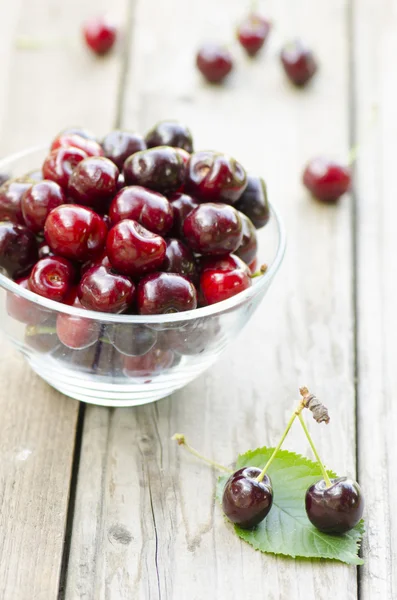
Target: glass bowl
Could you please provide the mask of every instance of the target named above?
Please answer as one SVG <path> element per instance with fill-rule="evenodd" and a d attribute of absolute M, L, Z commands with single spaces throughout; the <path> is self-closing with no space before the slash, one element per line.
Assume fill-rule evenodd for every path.
<path fill-rule="evenodd" d="M 265 228 L 259 230 L 259 264 L 266 263 L 269 267 L 264 275 L 254 278 L 252 287 L 229 299 L 213 305 L 186 312 L 155 316 L 118 315 L 83 310 L 58 303 L 36 295 L 20 286 L 0 273 L 0 324 L 5 334 L 22 353 L 34 371 L 57 390 L 80 401 L 107 406 L 133 406 L 155 401 L 170 394 L 196 378 L 215 362 L 227 345 L 244 327 L 262 300 L 281 264 L 285 249 L 285 236 L 283 226 L 275 209 L 271 207 L 271 218 Z M 0 161 L 0 171 L 15 177 L 40 168 L 48 149 L 40 147 L 17 154 Z M 57 321 L 66 319 L 68 328 L 83 318 L 88 330 L 92 331 L 91 345 L 78 350 L 67 347 L 59 341 L 56 331 Z"/>

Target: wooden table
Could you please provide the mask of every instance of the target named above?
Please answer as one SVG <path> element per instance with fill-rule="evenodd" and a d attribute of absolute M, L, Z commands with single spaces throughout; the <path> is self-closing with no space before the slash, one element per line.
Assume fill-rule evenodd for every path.
<path fill-rule="evenodd" d="M 1 600 L 150 599 L 341 599 L 386 600 L 396 598 L 397 520 L 392 517 L 397 499 L 397 489 L 391 469 L 397 458 L 395 439 L 397 372 L 395 361 L 397 286 L 396 186 L 397 126 L 397 4 L 389 0 L 335 0 L 331 2 L 272 0 L 262 5 L 275 24 L 268 50 L 255 61 L 248 60 L 236 46 L 236 71 L 225 86 L 217 90 L 202 83 L 193 65 L 196 47 L 204 39 L 232 41 L 234 25 L 247 10 L 241 0 L 129 0 L 113 0 L 110 11 L 124 23 L 125 44 L 103 61 L 91 57 L 78 39 L 81 20 L 110 6 L 105 0 L 14 0 L 0 5 L 0 52 L 2 72 L 0 91 L 1 154 L 46 141 L 66 125 L 82 124 L 101 135 L 116 125 L 145 132 L 157 119 L 177 118 L 190 124 L 198 147 L 226 150 L 268 181 L 271 198 L 284 216 L 290 241 L 286 261 L 271 291 L 242 335 L 207 374 L 170 398 L 136 409 L 109 409 L 81 405 L 55 392 L 31 373 L 19 355 L 2 341 L 0 372 L 0 596 Z M 366 495 L 367 532 L 363 546 L 365 566 L 358 570 L 338 563 L 287 560 L 257 553 L 230 532 L 213 497 L 216 476 L 211 470 L 177 448 L 170 438 L 175 431 L 183 431 L 195 445 L 222 461 L 231 463 L 239 452 L 277 441 L 302 383 L 310 386 L 329 407 L 333 422 L 325 431 L 310 427 L 328 464 L 341 473 L 357 475 Z M 354 144 L 360 144 L 353 193 L 334 208 L 310 201 L 299 180 L 306 160 L 322 152 L 344 161 Z M 297 34 L 307 41 L 319 56 L 322 68 L 310 89 L 300 92 L 289 87 L 280 68 L 277 54 L 282 43 Z M 286 446 L 310 455 L 307 444 L 296 426 Z M 49 41 L 31 50 L 21 48 L 21 35 Z M 374 104 L 378 107 L 375 125 L 370 125 Z"/>

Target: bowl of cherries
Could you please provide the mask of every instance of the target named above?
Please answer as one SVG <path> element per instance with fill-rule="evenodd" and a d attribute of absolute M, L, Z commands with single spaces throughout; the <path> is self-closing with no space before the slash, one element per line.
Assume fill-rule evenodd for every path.
<path fill-rule="evenodd" d="M 159 399 L 186 385 L 211 365 L 243 327 L 258 306 L 282 262 L 286 241 L 278 213 L 268 202 L 265 183 L 260 177 L 248 175 L 241 164 L 229 156 L 215 151 L 194 151 L 190 130 L 179 122 L 165 121 L 158 124 L 144 136 L 120 130 L 110 132 L 101 142 L 83 128 L 70 128 L 60 133 L 47 148 L 36 148 L 1 160 L 0 171 L 10 175 L 0 187 L 0 314 L 2 331 L 21 351 L 34 371 L 57 390 L 82 401 L 111 406 L 139 405 Z"/>

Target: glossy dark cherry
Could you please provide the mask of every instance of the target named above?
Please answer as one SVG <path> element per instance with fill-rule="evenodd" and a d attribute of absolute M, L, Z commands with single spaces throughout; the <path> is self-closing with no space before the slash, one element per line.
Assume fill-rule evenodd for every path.
<path fill-rule="evenodd" d="M 47 243 L 45 239 L 39 244 L 38 249 L 38 259 L 45 258 L 50 256 L 54 256 L 54 253 L 50 247 Z"/>
<path fill-rule="evenodd" d="M 66 128 L 59 133 L 58 135 L 67 134 L 78 135 L 86 139 L 94 140 L 97 141 L 97 139 L 94 133 L 84 128 L 77 126 L 73 126 L 75 127 L 70 127 Z"/>
<path fill-rule="evenodd" d="M 76 134 L 65 133 L 61 133 L 56 137 L 52 143 L 51 147 L 51 151 L 56 150 L 60 148 L 78 148 L 84 151 L 88 157 L 99 156 L 103 156 L 104 152 L 100 144 L 96 140 L 88 139 L 80 135 Z"/>
<path fill-rule="evenodd" d="M 233 68 L 233 59 L 231 54 L 228 49 L 216 44 L 208 43 L 201 47 L 196 56 L 196 66 L 209 83 L 222 83 Z"/>
<path fill-rule="evenodd" d="M 249 218 L 244 214 L 240 212 L 240 217 L 242 221 L 242 229 L 243 235 L 241 243 L 239 247 L 235 250 L 234 254 L 240 258 L 248 265 L 255 259 L 257 254 L 258 244 L 257 236 L 255 227 Z"/>
<path fill-rule="evenodd" d="M 29 279 L 29 289 L 39 295 L 54 301 L 63 302 L 71 291 L 75 277 L 75 270 L 71 262 L 64 258 L 55 256 L 41 259 L 36 263 L 31 272 Z"/>
<path fill-rule="evenodd" d="M 179 147 L 189 153 L 193 153 L 193 142 L 192 135 L 187 126 L 176 121 L 161 121 L 154 126 L 147 134 L 145 137 L 146 143 L 148 148 L 163 146 Z"/>
<path fill-rule="evenodd" d="M 4 269 L 10 278 L 17 279 L 27 273 L 37 260 L 38 256 L 37 242 L 35 236 L 27 227 L 9 222 L 0 222 L 0 267 Z"/>
<path fill-rule="evenodd" d="M 238 40 L 249 56 L 254 57 L 264 45 L 270 32 L 271 26 L 270 22 L 266 19 L 257 14 L 251 13 L 239 26 L 237 32 Z"/>
<path fill-rule="evenodd" d="M 58 207 L 66 202 L 66 197 L 61 187 L 56 182 L 48 180 L 44 180 L 31 186 L 23 195 L 21 201 L 21 207 L 24 220 L 27 226 L 35 233 L 39 233 L 43 231 L 45 222 L 48 215 L 53 209 Z"/>
<path fill-rule="evenodd" d="M 247 183 L 247 176 L 245 171 L 241 164 L 233 158 L 224 154 L 211 151 L 203 151 L 192 154 L 189 164 L 185 185 L 185 190 L 194 197 L 204 202 L 221 202 L 231 204 L 237 202 L 245 190 Z"/>
<path fill-rule="evenodd" d="M 230 521 L 236 524 L 243 529 L 251 529 L 258 525 L 267 515 L 271 508 L 273 500 L 273 493 L 272 484 L 270 478 L 266 475 L 261 482 L 255 481 L 261 472 L 260 468 L 252 467 L 245 467 L 232 474 L 228 480 L 225 486 L 222 499 L 222 505 L 223 511 Z"/>
<path fill-rule="evenodd" d="M 32 185 L 33 181 L 22 181 L 13 179 L 6 182 L 0 187 L 0 221 L 10 221 L 14 223 L 23 225 L 25 224 L 22 212 L 21 200 L 24 194 Z"/>
<path fill-rule="evenodd" d="M 249 268 L 241 259 L 233 255 L 217 259 L 208 259 L 201 260 L 201 269 L 200 284 L 201 294 L 205 303 L 209 305 L 225 300 L 243 291 L 252 285 L 252 281 Z"/>
<path fill-rule="evenodd" d="M 169 197 L 169 200 L 172 207 L 174 219 L 174 224 L 172 230 L 172 234 L 178 237 L 183 236 L 183 224 L 185 219 L 189 213 L 193 210 L 198 207 L 198 203 L 190 196 L 186 194 L 182 193 L 176 193 Z"/>
<path fill-rule="evenodd" d="M 88 20 L 83 27 L 83 35 L 87 45 L 96 55 L 103 55 L 108 53 L 112 49 L 117 37 L 117 30 L 114 24 L 104 17 L 98 17 Z"/>
<path fill-rule="evenodd" d="M 137 221 L 146 228 L 155 233 L 162 235 L 168 234 L 173 224 L 173 211 L 169 202 L 166 197 L 159 193 L 139 186 L 127 186 L 120 191 L 115 197 L 110 205 L 109 214 L 113 226 L 124 219 L 132 219 Z"/>
<path fill-rule="evenodd" d="M 70 259 L 81 261 L 86 261 L 91 259 L 101 253 L 104 248 L 108 231 L 103 219 L 91 209 L 82 206 L 65 204 L 54 209 L 48 216 L 45 225 L 45 239 L 54 253 Z"/>
<path fill-rule="evenodd" d="M 131 377 L 142 377 L 151 378 L 158 375 L 172 367 L 175 361 L 175 354 L 170 350 L 164 350 L 154 347 L 149 352 L 142 356 L 125 356 L 124 361 L 124 367 L 123 371 L 126 376 Z"/>
<path fill-rule="evenodd" d="M 72 315 L 64 313 L 57 314 L 56 329 L 59 340 L 67 347 L 76 350 L 86 348 L 94 344 L 98 339 L 100 331 L 100 325 L 96 320 Z M 76 308 L 84 309 L 77 295 L 77 291 L 75 289 L 68 299 L 68 304 Z"/>
<path fill-rule="evenodd" d="M 158 235 L 151 232 L 142 226 L 137 221 L 131 220 L 123 220 L 113 227 L 109 232 L 106 245 L 107 254 L 112 265 L 118 272 L 135 277 L 150 272 L 158 270 L 162 265 L 165 257 L 166 249 L 166 244 L 164 239 Z"/>
<path fill-rule="evenodd" d="M 281 62 L 288 77 L 293 84 L 299 87 L 306 85 L 310 81 L 317 71 L 318 68 L 317 63 L 311 50 L 306 47 L 300 40 L 295 40 L 284 46 L 281 52 Z"/>
<path fill-rule="evenodd" d="M 162 266 L 162 270 L 169 273 L 176 273 L 182 275 L 190 280 L 194 283 L 197 281 L 198 273 L 195 258 L 191 250 L 183 242 L 178 239 L 170 238 L 165 241 L 167 245 L 165 258 Z"/>
<path fill-rule="evenodd" d="M 83 276 L 78 287 L 78 296 L 81 303 L 85 308 L 96 311 L 115 313 L 121 313 L 126 311 L 131 305 L 134 299 L 135 293 L 135 285 L 129 278 L 115 273 L 110 269 L 102 265 L 91 267 Z"/>
<path fill-rule="evenodd" d="M 341 164 L 323 157 L 317 157 L 307 165 L 303 174 L 303 182 L 306 187 L 316 199 L 325 203 L 334 203 L 344 194 L 350 189 L 351 183 L 351 170 Z"/>
<path fill-rule="evenodd" d="M 308 518 L 315 527 L 324 533 L 333 534 L 342 534 L 350 530 L 359 522 L 362 517 L 364 506 L 364 502 L 360 487 L 357 482 L 346 477 L 342 477 L 331 480 L 332 486 L 328 489 L 323 479 L 313 485 L 307 490 L 305 500 L 305 505 Z"/>
<path fill-rule="evenodd" d="M 139 134 L 123 130 L 114 130 L 106 135 L 102 142 L 102 148 L 106 157 L 116 164 L 117 167 L 121 170 L 126 159 L 135 153 L 146 149 L 146 144 L 144 138 Z"/>
<path fill-rule="evenodd" d="M 160 314 L 165 314 L 192 310 L 197 307 L 197 294 L 194 285 L 186 278 L 180 275 L 173 273 L 153 273 L 141 279 L 138 285 L 137 292 L 137 306 L 139 314 L 147 315 Z"/>
<path fill-rule="evenodd" d="M 133 324 L 117 324 L 107 334 L 109 339 L 116 349 L 122 354 L 126 356 L 143 356 L 153 348 L 157 340 L 157 333 L 153 330 L 143 325 Z"/>
<path fill-rule="evenodd" d="M 104 157 L 91 157 L 84 160 L 76 166 L 69 180 L 68 191 L 69 195 L 79 204 L 85 205 L 100 211 L 104 210 L 117 191 L 117 183 L 119 174 L 119 170 L 113 162 Z"/>
<path fill-rule="evenodd" d="M 232 252 L 238 248 L 241 244 L 243 235 L 242 228 L 242 222 L 239 212 L 231 206 L 226 204 L 205 203 L 200 205 L 189 214 L 184 221 L 183 230 L 184 237 L 191 249 L 195 252 L 206 255 L 223 255 Z"/>
<path fill-rule="evenodd" d="M 45 160 L 42 168 L 44 177 L 57 183 L 63 188 L 66 189 L 68 185 L 70 177 L 74 168 L 82 161 L 87 158 L 87 154 L 83 150 L 76 148 L 60 148 L 57 150 L 51 151 Z"/>
<path fill-rule="evenodd" d="M 178 191 L 184 182 L 186 173 L 186 166 L 180 153 L 174 148 L 167 146 L 161 146 L 136 153 L 128 158 L 124 164 L 124 173 L 126 184 L 131 185 L 138 185 L 149 188 L 164 194 L 169 194 Z"/>
<path fill-rule="evenodd" d="M 263 179 L 256 176 L 248 176 L 247 186 L 243 193 L 234 206 L 238 210 L 246 215 L 258 230 L 268 223 L 270 216 L 270 209 L 268 201 L 266 185 Z"/>

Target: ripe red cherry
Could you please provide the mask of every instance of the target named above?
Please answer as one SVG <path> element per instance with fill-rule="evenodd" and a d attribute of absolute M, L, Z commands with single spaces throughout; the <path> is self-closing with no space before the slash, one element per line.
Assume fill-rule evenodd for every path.
<path fill-rule="evenodd" d="M 70 195 L 77 203 L 91 207 L 102 212 L 117 191 L 117 182 L 119 173 L 118 169 L 114 163 L 105 157 L 91 157 L 86 159 L 77 165 L 72 174 L 69 181 L 68 191 Z"/>
<path fill-rule="evenodd" d="M 137 222 L 133 220 L 123 220 L 113 227 L 109 232 L 106 245 L 107 254 L 112 265 L 117 271 L 123 274 L 133 276 L 139 276 L 146 273 L 158 270 L 161 267 L 165 257 L 166 249 L 166 244 L 163 238 L 153 233 L 146 229 Z"/>
<path fill-rule="evenodd" d="M 15 180 L 9 180 L 0 187 L 0 221 L 10 221 L 14 223 L 23 225 L 25 224 L 23 216 L 21 203 L 23 195 L 27 190 L 31 188 L 33 181 L 27 182 Z"/>
<path fill-rule="evenodd" d="M 248 176 L 248 181 L 247 186 L 240 198 L 234 206 L 238 210 L 246 215 L 252 222 L 257 229 L 261 228 L 268 223 L 270 216 L 270 209 L 268 201 L 266 185 L 263 179 L 255 176 Z"/>
<path fill-rule="evenodd" d="M 125 356 L 124 361 L 124 367 L 123 372 L 128 377 L 153 377 L 159 375 L 173 366 L 175 359 L 174 353 L 170 350 L 164 350 L 154 347 L 149 352 L 142 356 Z"/>
<path fill-rule="evenodd" d="M 256 55 L 263 46 L 266 41 L 270 31 L 271 25 L 269 21 L 257 14 L 251 14 L 239 25 L 237 33 L 239 42 L 246 51 L 248 55 L 252 57 Z"/>
<path fill-rule="evenodd" d="M 48 215 L 45 225 L 45 237 L 50 247 L 55 253 L 70 259 L 81 261 L 87 261 L 98 255 L 104 249 L 107 233 L 107 228 L 102 218 L 96 213 L 90 209 L 82 206 L 66 204 L 55 209 Z"/>
<path fill-rule="evenodd" d="M 65 195 L 61 187 L 53 181 L 48 180 L 44 180 L 31 186 L 24 194 L 21 200 L 21 206 L 24 220 L 27 226 L 35 233 L 39 233 L 43 231 L 45 222 L 48 215 L 53 209 L 65 203 L 66 199 Z"/>
<path fill-rule="evenodd" d="M 273 493 L 272 484 L 270 479 L 266 474 L 262 481 L 258 483 L 257 478 L 261 471 L 258 467 L 245 467 L 232 474 L 226 483 L 223 494 L 222 503 L 223 510 L 228 519 L 242 528 L 246 529 L 250 529 L 258 525 L 267 515 L 271 508 L 273 500 Z"/>
<path fill-rule="evenodd" d="M 255 258 L 257 254 L 258 244 L 257 236 L 255 227 L 248 217 L 242 213 L 238 213 L 242 221 L 242 229 L 243 235 L 241 243 L 239 247 L 235 251 L 235 255 L 242 259 L 249 266 Z"/>
<path fill-rule="evenodd" d="M 201 47 L 196 56 L 196 64 L 198 69 L 209 83 L 222 83 L 233 68 L 233 59 L 231 53 L 225 48 L 216 44 L 208 43 Z"/>
<path fill-rule="evenodd" d="M 183 124 L 176 121 L 161 121 L 154 126 L 145 136 L 145 140 L 148 148 L 163 146 L 168 146 L 177 147 L 182 149 L 189 153 L 193 153 L 193 142 L 192 135 L 188 127 Z"/>
<path fill-rule="evenodd" d="M 106 135 L 102 142 L 104 154 L 108 159 L 115 163 L 117 167 L 121 170 L 126 159 L 135 153 L 146 149 L 146 144 L 143 138 L 140 134 L 122 130 L 114 130 Z"/>
<path fill-rule="evenodd" d="M 197 295 L 195 287 L 189 280 L 182 276 L 174 273 L 152 273 L 141 279 L 138 285 L 137 292 L 137 306 L 139 314 L 147 315 L 160 314 L 165 314 L 192 310 L 197 307 Z"/>
<path fill-rule="evenodd" d="M 51 147 L 51 151 L 61 148 L 78 148 L 82 150 L 86 153 L 88 157 L 97 156 L 103 156 L 104 153 L 102 148 L 96 140 L 88 139 L 82 136 L 75 134 L 61 133 L 56 137 L 52 143 Z"/>
<path fill-rule="evenodd" d="M 125 219 L 132 219 L 137 221 L 146 228 L 155 233 L 163 235 L 169 232 L 173 224 L 173 212 L 170 204 L 166 197 L 158 193 L 139 186 L 129 186 L 122 189 L 115 197 L 110 205 L 109 214 L 112 224 L 116 224 Z"/>
<path fill-rule="evenodd" d="M 204 151 L 193 153 L 189 162 L 185 186 L 185 190 L 194 197 L 204 202 L 221 202 L 232 204 L 238 201 L 245 189 L 247 184 L 247 178 L 245 170 L 240 163 L 233 158 L 227 155 L 210 151 Z"/>
<path fill-rule="evenodd" d="M 227 299 L 243 291 L 252 285 L 249 268 L 241 259 L 233 255 L 218 259 L 205 259 L 201 261 L 201 270 L 200 283 L 201 293 L 205 302 L 210 305 Z"/>
<path fill-rule="evenodd" d="M 116 26 L 104 17 L 95 17 L 86 22 L 83 27 L 83 35 L 88 46 L 96 55 L 103 55 L 109 52 L 115 43 L 117 36 L 117 31 Z"/>
<path fill-rule="evenodd" d="M 98 339 L 100 331 L 100 325 L 96 320 L 62 313 L 58 313 L 56 324 L 56 329 L 59 340 L 67 347 L 73 349 L 84 349 L 94 344 Z M 84 309 L 77 296 L 77 292 L 75 289 L 68 299 L 68 304 L 74 307 Z"/>
<path fill-rule="evenodd" d="M 183 230 L 184 237 L 191 249 L 195 252 L 206 255 L 223 255 L 232 252 L 238 248 L 241 244 L 243 235 L 242 230 L 242 222 L 239 213 L 232 206 L 224 204 L 206 203 L 200 205 L 189 214 L 184 221 Z"/>
<path fill-rule="evenodd" d="M 162 270 L 169 273 L 176 273 L 182 275 L 195 283 L 198 277 L 196 262 L 193 254 L 187 246 L 179 240 L 174 238 L 171 238 L 166 240 L 167 245 L 165 258 L 162 266 Z"/>
<path fill-rule="evenodd" d="M 186 194 L 182 193 L 174 193 L 170 198 L 170 203 L 173 211 L 174 219 L 174 224 L 172 229 L 172 233 L 177 237 L 181 237 L 183 234 L 183 224 L 185 219 L 188 215 L 193 210 L 198 207 L 198 203 L 190 196 Z"/>
<path fill-rule="evenodd" d="M 35 236 L 27 227 L 9 222 L 0 222 L 0 267 L 4 269 L 10 278 L 17 279 L 25 275 L 35 263 L 38 257 L 37 250 L 37 242 Z"/>
<path fill-rule="evenodd" d="M 56 182 L 63 188 L 67 188 L 73 169 L 82 161 L 87 158 L 87 154 L 83 150 L 71 147 L 73 148 L 61 148 L 51 151 L 49 155 L 46 158 L 43 165 L 43 174 L 45 178 Z"/>
<path fill-rule="evenodd" d="M 29 278 L 29 289 L 39 295 L 54 301 L 62 302 L 70 292 L 72 287 L 75 276 L 75 271 L 73 265 L 69 261 L 64 258 L 55 256 L 41 259 L 37 262 L 33 268 Z"/>
<path fill-rule="evenodd" d="M 168 194 L 178 191 L 185 180 L 186 170 L 186 165 L 181 155 L 177 149 L 167 146 L 162 146 L 138 152 L 134 154 L 127 159 L 124 164 L 124 173 L 126 185 L 138 185 L 149 188 L 164 194 Z"/>
<path fill-rule="evenodd" d="M 306 85 L 312 78 L 318 69 L 316 61 L 312 52 L 299 40 L 295 40 L 284 47 L 281 52 L 281 62 L 288 77 L 293 84 L 299 87 Z"/>
<path fill-rule="evenodd" d="M 105 266 L 99 265 L 90 268 L 83 276 L 78 287 L 78 297 L 81 303 L 85 308 L 96 311 L 115 313 L 121 313 L 126 311 L 131 305 L 134 299 L 135 293 L 135 285 L 129 278 L 115 273 Z"/>
<path fill-rule="evenodd" d="M 317 157 L 311 161 L 306 167 L 303 176 L 303 182 L 306 187 L 316 199 L 326 203 L 334 203 L 345 193 L 350 189 L 351 183 L 351 170 L 341 164 L 323 157 Z"/>
<path fill-rule="evenodd" d="M 7 291 L 7 297 L 6 306 L 8 315 L 14 319 L 27 325 L 33 326 L 41 323 L 50 316 L 48 312 L 38 307 L 36 303 L 28 300 L 16 294 Z M 29 289 L 28 282 L 28 278 L 24 278 L 16 281 L 19 286 L 24 289 Z"/>

